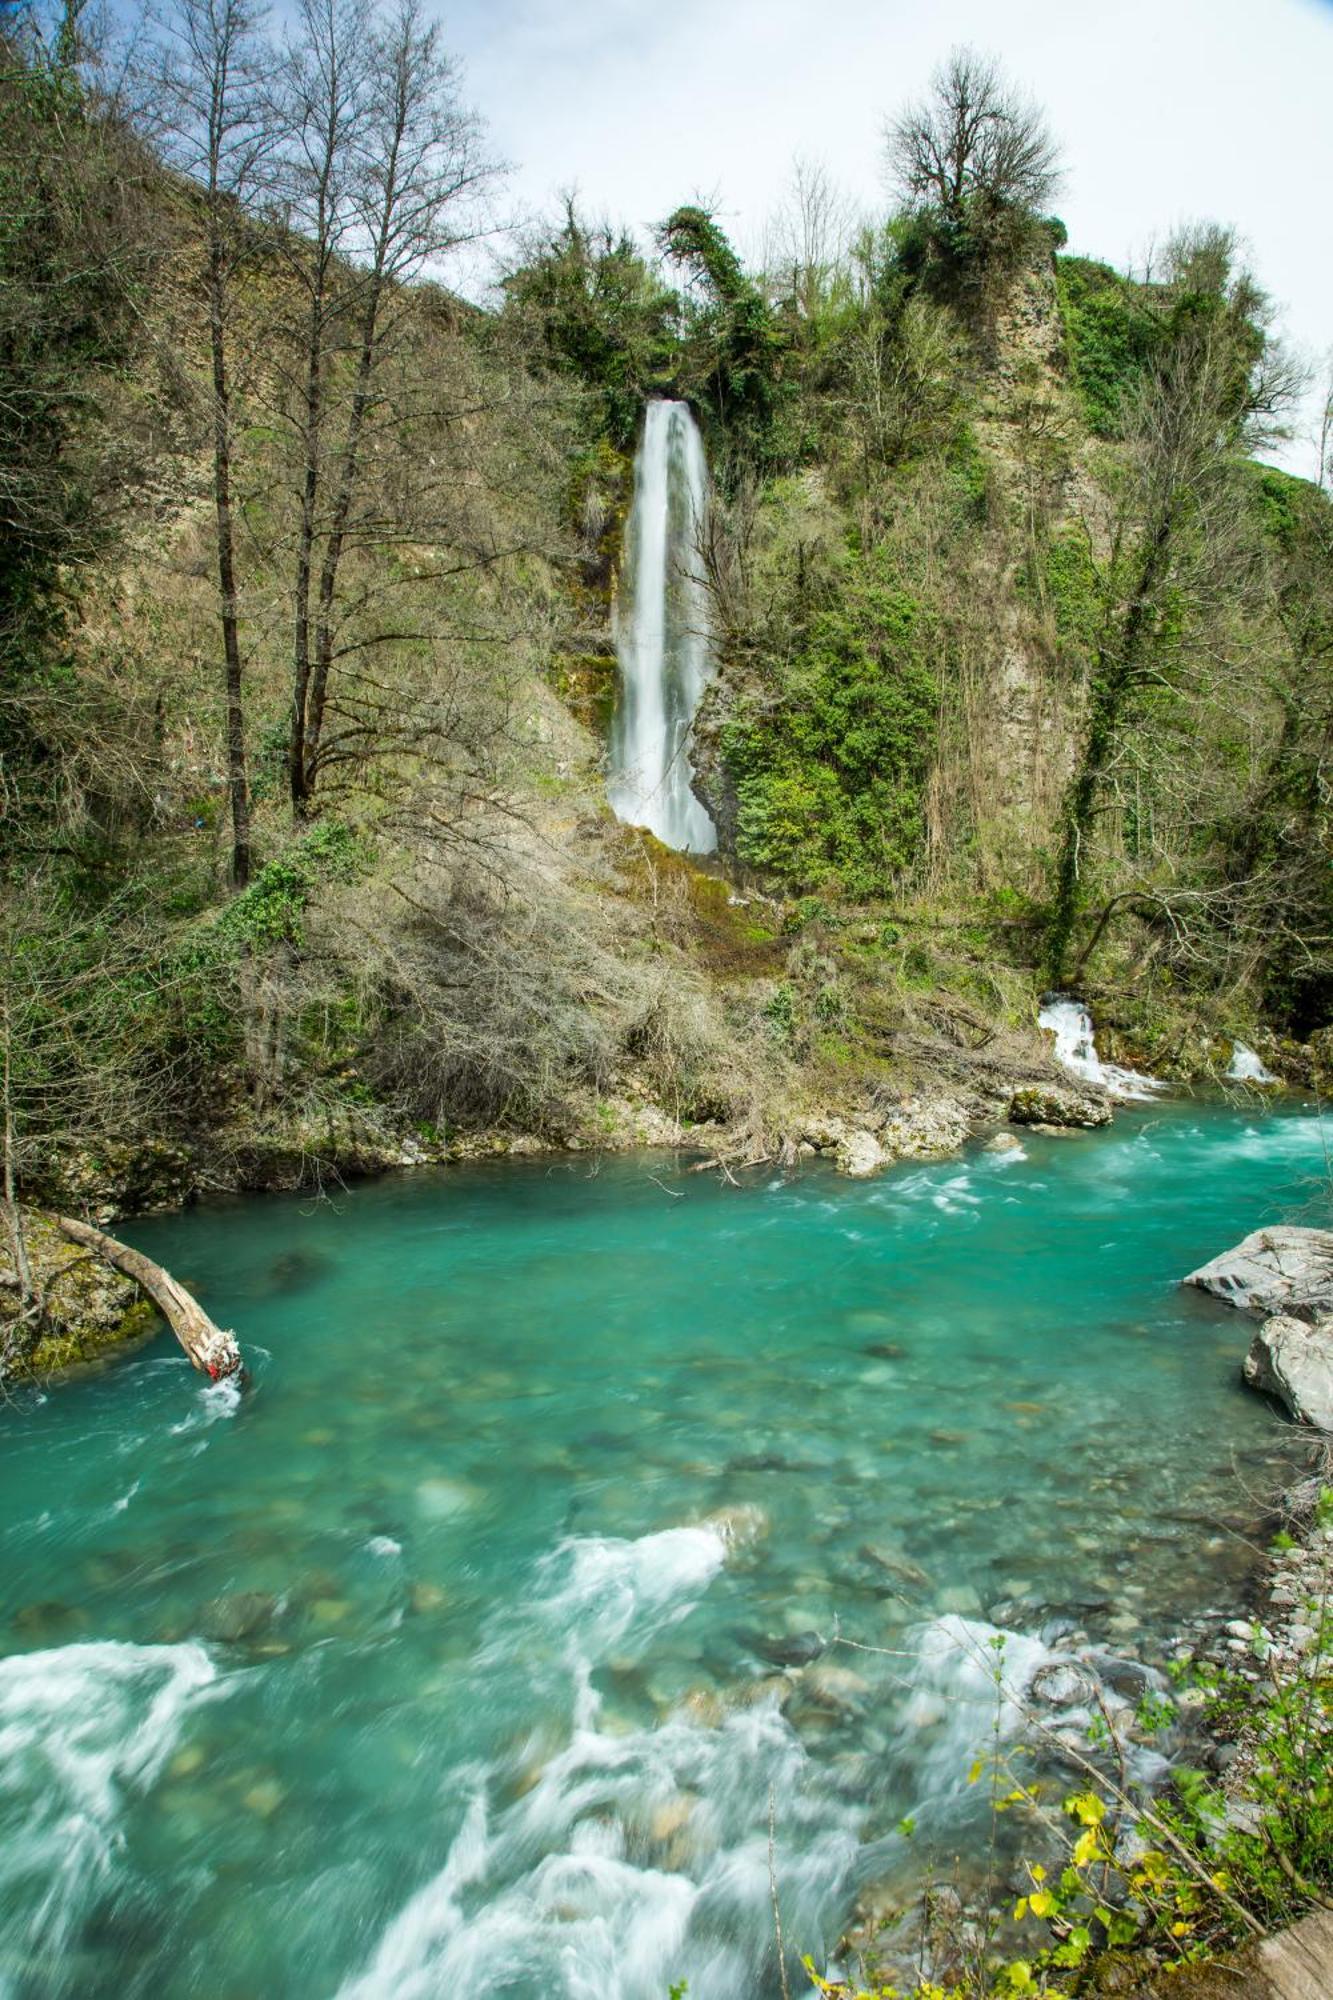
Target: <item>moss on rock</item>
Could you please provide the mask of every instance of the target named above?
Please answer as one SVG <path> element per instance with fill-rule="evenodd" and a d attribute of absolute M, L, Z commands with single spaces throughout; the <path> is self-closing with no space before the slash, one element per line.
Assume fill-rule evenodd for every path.
<path fill-rule="evenodd" d="M 23 1209 L 21 1219 L 28 1261 L 44 1308 L 39 1321 L 24 1322 L 13 1249 L 7 1233 L 0 1237 L 0 1382 L 48 1378 L 70 1368 L 102 1358 L 108 1351 L 148 1335 L 161 1323 L 152 1306 L 142 1299 L 133 1282 L 69 1241 L 60 1232 L 53 1218 L 37 1210 Z"/>

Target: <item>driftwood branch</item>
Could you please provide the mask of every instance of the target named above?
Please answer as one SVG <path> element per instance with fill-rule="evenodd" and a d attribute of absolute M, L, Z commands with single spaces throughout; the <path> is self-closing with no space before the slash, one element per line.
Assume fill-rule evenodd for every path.
<path fill-rule="evenodd" d="M 242 1365 L 240 1350 L 233 1334 L 216 1326 L 193 1298 L 167 1271 L 140 1252 L 97 1229 L 74 1219 L 57 1217 L 58 1227 L 68 1239 L 90 1250 L 139 1285 L 165 1317 L 195 1367 L 215 1381 L 239 1373 Z"/>

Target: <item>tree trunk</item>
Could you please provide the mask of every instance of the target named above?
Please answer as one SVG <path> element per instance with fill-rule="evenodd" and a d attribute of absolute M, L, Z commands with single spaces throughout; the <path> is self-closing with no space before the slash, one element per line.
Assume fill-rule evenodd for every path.
<path fill-rule="evenodd" d="M 231 491 L 231 433 L 224 322 L 224 256 L 218 216 L 210 216 L 209 269 L 210 325 L 214 397 L 214 472 L 220 614 L 224 648 L 227 725 L 228 783 L 233 831 L 232 878 L 236 888 L 243 888 L 249 881 L 251 860 L 250 807 L 246 758 L 242 676 Z"/>
<path fill-rule="evenodd" d="M 359 476 L 362 432 L 371 396 L 382 282 L 378 267 L 371 275 L 363 325 L 357 376 L 340 465 L 338 482 L 319 580 L 315 657 L 304 743 L 305 781 L 307 796 L 314 791 L 332 660 L 334 607 L 338 573 L 345 545 L 347 529 Z"/>
<path fill-rule="evenodd" d="M 57 1217 L 58 1227 L 67 1238 L 90 1250 L 137 1283 L 160 1309 L 195 1368 L 215 1381 L 241 1373 L 243 1359 L 233 1334 L 216 1326 L 187 1291 L 167 1271 L 140 1252 L 97 1229 L 71 1218 Z"/>
<path fill-rule="evenodd" d="M 1159 518 L 1144 551 L 1136 585 L 1117 634 L 1099 646 L 1092 677 L 1092 698 L 1084 751 L 1068 794 L 1056 880 L 1056 893 L 1047 938 L 1048 975 L 1054 988 L 1061 987 L 1078 912 L 1080 882 L 1085 854 L 1103 780 L 1115 751 L 1127 704 L 1138 683 L 1152 602 L 1167 562 L 1175 517 L 1169 505 Z"/>

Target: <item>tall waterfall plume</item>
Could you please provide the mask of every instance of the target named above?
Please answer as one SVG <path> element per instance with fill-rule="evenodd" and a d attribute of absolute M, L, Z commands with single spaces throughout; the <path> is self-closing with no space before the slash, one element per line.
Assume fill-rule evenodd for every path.
<path fill-rule="evenodd" d="M 701 436 L 686 403 L 671 400 L 649 402 L 637 457 L 615 633 L 621 684 L 611 732 L 609 798 L 618 818 L 650 829 L 666 846 L 704 854 L 716 849 L 716 831 L 708 814 L 692 792 L 689 738 L 694 715 L 712 669 L 707 593 L 696 540 L 707 497 L 707 471 Z"/>

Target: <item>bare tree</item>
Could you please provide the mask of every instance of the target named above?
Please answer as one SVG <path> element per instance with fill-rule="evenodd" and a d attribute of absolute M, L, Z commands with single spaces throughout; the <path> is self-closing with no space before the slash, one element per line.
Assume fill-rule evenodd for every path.
<path fill-rule="evenodd" d="M 793 160 L 785 204 L 769 222 L 765 235 L 763 266 L 771 282 L 792 296 L 801 315 L 809 319 L 823 302 L 837 274 L 845 267 L 852 228 L 849 205 L 821 162 L 799 153 Z"/>
<path fill-rule="evenodd" d="M 265 16 L 261 0 L 179 0 L 161 30 L 148 79 L 157 99 L 152 114 L 168 157 L 202 190 L 203 284 L 207 302 L 212 382 L 212 432 L 219 612 L 223 640 L 228 781 L 232 826 L 232 880 L 238 888 L 248 881 L 251 865 L 251 834 L 237 566 L 234 465 L 236 429 L 233 374 L 233 308 L 237 277 L 253 252 L 252 216 L 269 187 L 267 170 L 274 134 L 268 95 L 274 57 L 264 38 Z"/>
<path fill-rule="evenodd" d="M 304 320 L 295 334 L 296 374 L 295 420 L 300 444 L 300 511 L 293 596 L 292 705 L 289 776 L 294 809 L 299 817 L 309 803 L 304 739 L 312 660 L 312 584 L 320 502 L 328 468 L 325 438 L 329 423 L 330 372 L 345 334 L 350 291 L 347 255 L 354 250 L 365 164 L 362 150 L 370 104 L 370 47 L 363 11 L 348 0 L 300 0 L 298 32 L 289 39 L 281 114 L 285 132 L 285 179 L 288 262 L 305 300 Z"/>
<path fill-rule="evenodd" d="M 340 575 L 345 556 L 358 531 L 357 513 L 385 377 L 395 359 L 399 337 L 412 315 L 401 289 L 434 268 L 448 252 L 474 237 L 479 227 L 475 200 L 497 172 L 482 152 L 479 121 L 461 101 L 455 67 L 440 46 L 438 27 L 426 24 L 420 0 L 401 0 L 387 25 L 367 37 L 373 83 L 359 142 L 359 172 L 351 196 L 357 252 L 348 304 L 352 357 L 350 389 L 338 413 L 339 429 L 329 468 L 315 603 L 313 652 L 307 689 L 295 692 L 292 739 L 292 797 L 300 805 L 312 798 L 327 751 L 324 734 L 335 655 Z"/>
<path fill-rule="evenodd" d="M 1047 206 L 1060 180 L 1058 150 L 1041 111 L 1007 82 L 997 61 L 965 47 L 955 49 L 933 76 L 929 97 L 910 106 L 887 127 L 888 160 L 895 187 L 908 207 L 927 221 L 937 256 L 953 266 L 983 275 L 1012 263 L 1026 241 L 1032 220 Z"/>

